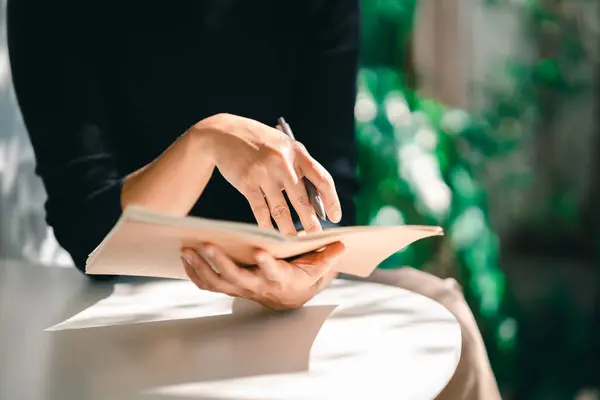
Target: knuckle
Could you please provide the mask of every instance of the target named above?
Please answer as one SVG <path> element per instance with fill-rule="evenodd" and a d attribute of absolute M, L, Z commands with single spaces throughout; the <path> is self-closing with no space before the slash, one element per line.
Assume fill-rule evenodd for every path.
<path fill-rule="evenodd" d="M 269 216 L 270 214 L 270 212 L 266 204 L 260 204 L 256 205 L 252 205 L 252 209 L 254 213 L 258 216 L 262 217 Z"/>
<path fill-rule="evenodd" d="M 271 215 L 272 215 L 274 219 L 281 219 L 279 218 L 290 216 L 290 211 L 286 204 L 280 204 L 274 206 L 271 211 Z"/>
<path fill-rule="evenodd" d="M 331 176 L 327 171 L 323 170 L 317 170 L 317 172 L 316 176 L 317 182 L 313 183 L 328 186 L 332 186 L 332 184 L 333 180 Z"/>
<path fill-rule="evenodd" d="M 264 195 L 260 188 L 262 184 L 272 180 L 269 166 L 261 164 L 251 175 L 250 185 L 252 185 L 253 189 L 256 193 L 256 195 L 264 198 Z"/>
<path fill-rule="evenodd" d="M 311 206 L 312 205 L 309 197 L 307 196 L 309 195 L 300 195 L 302 196 L 298 197 L 298 202 L 301 207 L 307 208 Z"/>
<path fill-rule="evenodd" d="M 251 167 L 241 172 L 240 180 L 241 184 L 240 190 L 245 191 L 251 192 L 253 188 L 254 179 L 253 179 L 255 174 L 254 169 L 257 167 Z"/>
<path fill-rule="evenodd" d="M 437 278 L 435 285 L 435 289 L 432 298 L 440 303 L 446 307 L 452 312 L 456 309 L 457 305 L 464 303 L 464 297 L 462 291 L 459 284 L 453 279 L 445 279 Z"/>
<path fill-rule="evenodd" d="M 264 158 L 260 159 L 254 166 L 253 175 L 259 179 L 263 177 L 268 176 L 272 170 L 273 164 L 278 162 L 279 158 L 278 154 L 269 154 Z"/>
<path fill-rule="evenodd" d="M 271 162 L 271 166 L 275 166 L 279 170 L 285 163 L 286 165 L 287 156 L 285 152 L 277 152 L 273 154 L 272 154 L 270 158 Z"/>
<path fill-rule="evenodd" d="M 272 162 L 270 163 L 275 163 L 279 164 L 286 163 L 294 158 L 294 153 L 290 150 L 294 148 L 295 144 L 289 142 L 285 142 L 280 145 L 274 148 L 268 153 L 267 158 Z M 287 138 L 286 141 L 290 141 Z"/>
<path fill-rule="evenodd" d="M 273 176 L 274 173 L 281 170 L 281 167 L 285 161 L 284 160 L 284 155 L 278 152 L 271 152 L 261 160 L 259 176 L 262 178 Z"/>
<path fill-rule="evenodd" d="M 282 150 L 285 149 L 289 149 L 294 147 L 296 141 L 292 139 L 287 135 L 281 132 L 278 133 L 280 133 L 279 137 L 278 148 Z"/>
<path fill-rule="evenodd" d="M 308 152 L 304 144 L 298 141 L 294 141 L 292 145 L 293 145 L 293 149 L 297 152 L 304 154 L 308 154 Z"/>
<path fill-rule="evenodd" d="M 339 201 L 338 200 L 334 200 L 325 205 L 329 208 L 336 209 L 336 210 L 341 209 L 341 206 Z"/>
<path fill-rule="evenodd" d="M 444 281 L 444 285 L 445 285 L 447 290 L 451 295 L 456 296 L 462 296 L 463 292 L 463 289 L 461 285 L 453 278 L 446 278 Z"/>

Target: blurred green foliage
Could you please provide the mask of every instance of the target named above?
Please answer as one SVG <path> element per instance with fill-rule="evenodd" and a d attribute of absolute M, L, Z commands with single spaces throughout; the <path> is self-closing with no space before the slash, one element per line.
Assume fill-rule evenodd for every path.
<path fill-rule="evenodd" d="M 523 20 L 535 48 L 541 50 L 531 59 L 505 59 L 498 63 L 499 71 L 491 71 L 491 78 L 477 88 L 484 93 L 488 106 L 476 115 L 463 110 L 449 108 L 432 99 L 422 97 L 412 90 L 406 65 L 417 0 L 363 0 L 363 42 L 362 65 L 358 85 L 359 89 L 355 109 L 359 147 L 359 172 L 363 187 L 357 201 L 359 222 L 365 224 L 429 224 L 442 226 L 447 234 L 443 238 L 418 242 L 389 258 L 381 267 L 392 268 L 407 265 L 428 270 L 437 275 L 454 276 L 464 286 L 465 296 L 477 319 L 496 375 L 503 386 L 518 386 L 519 329 L 522 321 L 521 311 L 514 301 L 499 263 L 499 245 L 497 237 L 490 225 L 487 196 L 479 175 L 491 159 L 507 156 L 535 134 L 526 131 L 538 121 L 551 118 L 557 101 L 566 96 L 576 96 L 590 87 L 588 77 L 573 72 L 586 55 L 572 21 L 560 12 L 562 1 L 523 0 L 519 2 L 504 0 L 482 0 L 492 7 L 513 7 Z M 558 200 L 567 197 L 558 195 L 549 199 L 548 211 L 573 217 L 573 207 Z M 530 184 L 532 177 L 525 171 L 519 176 L 510 176 L 506 181 L 512 184 Z"/>
<path fill-rule="evenodd" d="M 465 289 L 465 295 L 475 313 L 497 370 L 506 365 L 505 371 L 510 375 L 510 362 L 518 325 L 514 316 L 507 312 L 504 276 L 498 264 L 498 241 L 489 224 L 485 192 L 474 177 L 473 169 L 480 160 L 510 146 L 492 136 L 489 122 L 475 121 L 466 111 L 450 109 L 431 99 L 422 98 L 407 87 L 403 62 L 417 2 L 408 0 L 363 1 L 364 19 L 363 67 L 360 73 L 355 111 L 359 146 L 359 172 L 363 188 L 357 200 L 359 222 L 369 224 L 417 224 L 442 226 L 446 233 L 444 239 L 420 241 L 389 258 L 381 267 L 390 268 L 406 265 L 435 271 L 442 264 L 452 268 L 447 274 L 456 276 Z"/>

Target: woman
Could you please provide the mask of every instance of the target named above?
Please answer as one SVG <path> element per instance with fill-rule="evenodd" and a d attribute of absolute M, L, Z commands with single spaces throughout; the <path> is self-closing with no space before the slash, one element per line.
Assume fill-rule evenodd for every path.
<path fill-rule="evenodd" d="M 296 231 L 284 191 L 306 231 L 322 229 L 302 184 L 302 176 L 312 180 L 322 195 L 330 221 L 342 223 L 342 208 L 348 213 L 343 222 L 353 224 L 353 197 L 356 191 L 353 116 L 358 36 L 358 7 L 352 2 L 336 7 L 309 7 L 303 3 L 208 1 L 139 8 L 126 4 L 121 9 L 71 2 L 54 5 L 28 0 L 8 4 L 9 44 L 15 90 L 36 155 L 37 170 L 48 192 L 47 219 L 61 245 L 71 254 L 77 267 L 83 271 L 86 257 L 115 224 L 123 208 L 132 203 L 175 215 L 192 214 L 210 218 L 253 222 L 271 228 L 271 217 L 282 232 L 293 235 Z M 217 248 L 183 249 L 181 258 L 191 278 L 202 288 L 247 297 L 276 308 L 297 307 L 309 299 L 320 286 L 334 277 L 329 268 L 344 248 L 338 244 L 289 264 L 258 253 L 261 268 L 253 276 L 225 261 Z M 279 116 L 285 116 L 304 145 L 293 141 L 272 126 Z M 217 276 L 204 259 L 213 252 L 217 259 L 210 262 L 225 262 Z M 306 30 L 303 19 L 323 18 L 322 29 Z M 274 283 L 263 275 L 270 269 L 270 275 L 287 276 L 289 281 Z M 200 265 L 194 274 L 190 265 Z"/>
<path fill-rule="evenodd" d="M 36 0 L 13 0 L 8 3 L 8 28 L 9 50 L 16 93 L 36 155 L 37 169 L 47 191 L 46 216 L 60 244 L 71 254 L 77 267 L 83 269 L 87 255 L 100 243 L 128 204 L 138 204 L 166 213 L 243 221 L 271 227 L 271 217 L 282 232 L 295 235 L 294 210 L 306 231 L 322 229 L 300 181 L 303 176 L 313 181 L 323 197 L 328 217 L 333 223 L 354 224 L 353 198 L 356 193 L 354 119 L 360 19 L 358 0 L 246 1 L 223 0 L 146 4 L 140 9 L 126 2 L 117 9 L 110 3 L 67 2 L 53 3 Z M 336 275 L 329 268 L 344 249 L 340 243 L 288 263 L 261 251 L 255 254 L 259 268 L 252 272 L 238 267 L 215 246 L 207 244 L 198 249 L 182 249 L 182 261 L 191 280 L 200 288 L 248 298 L 275 309 L 299 308 Z M 373 275 L 372 280 L 405 287 L 440 301 L 456 314 L 463 330 L 463 351 L 457 373 L 441 396 L 445 398 L 499 398 L 476 324 L 456 285 L 415 270 L 403 269 L 391 273 L 380 271 Z M 283 115 L 303 145 L 296 143 L 271 126 Z M 288 208 L 283 191 L 289 199 L 293 209 Z"/>

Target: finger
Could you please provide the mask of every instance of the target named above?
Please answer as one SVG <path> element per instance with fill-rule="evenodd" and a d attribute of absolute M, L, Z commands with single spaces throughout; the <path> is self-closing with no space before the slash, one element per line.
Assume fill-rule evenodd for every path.
<path fill-rule="evenodd" d="M 292 261 L 291 263 L 301 268 L 313 276 L 321 277 L 322 276 L 331 270 L 345 250 L 345 247 L 342 242 L 337 242 L 327 246 L 322 250 L 309 253 Z"/>
<path fill-rule="evenodd" d="M 281 190 L 270 183 L 263 186 L 263 190 L 270 210 L 271 215 L 275 221 L 279 229 L 283 234 L 290 235 L 296 235 L 296 230 L 291 217 L 291 213 Z"/>
<path fill-rule="evenodd" d="M 300 158 L 299 166 L 303 175 L 312 182 L 318 191 L 323 201 L 326 212 L 329 218 L 332 222 L 337 223 L 341 221 L 342 213 L 340 201 L 332 178 L 328 171 L 320 164 L 310 156 L 307 152 L 303 152 L 303 154 Z"/>
<path fill-rule="evenodd" d="M 249 203 L 253 213 L 259 226 L 260 227 L 274 229 L 273 225 L 271 221 L 271 214 L 263 193 L 260 191 L 250 191 L 246 193 L 243 193 Z"/>
<path fill-rule="evenodd" d="M 303 227 L 306 232 L 317 232 L 322 230 L 321 226 L 302 179 L 297 184 L 284 186 L 289 199 L 297 213 L 299 217 Z"/>
<path fill-rule="evenodd" d="M 254 257 L 260 270 L 263 272 L 270 281 L 281 282 L 281 270 L 277 260 L 268 253 L 262 250 L 260 250 L 255 253 Z"/>
<path fill-rule="evenodd" d="M 182 257 L 181 256 L 181 260 L 183 264 L 185 271 L 187 275 L 194 284 L 199 288 L 203 290 L 209 290 L 209 289 L 205 282 L 204 282 L 200 279 L 196 273 L 194 268 Z"/>
<path fill-rule="evenodd" d="M 194 249 L 184 249 L 182 253 L 182 257 L 192 269 L 198 281 L 202 282 L 205 287 L 210 291 L 222 293 L 232 296 L 239 296 L 243 294 L 241 288 L 237 287 L 219 276 L 214 270 L 209 261 L 200 256 Z M 219 272 L 220 270 L 218 263 L 215 267 Z"/>
<path fill-rule="evenodd" d="M 234 286 L 253 293 L 260 293 L 261 285 L 265 282 L 252 271 L 240 267 L 234 262 L 220 249 L 218 247 L 211 244 L 205 244 L 202 248 L 203 255 L 211 262 L 218 266 L 222 279 Z"/>

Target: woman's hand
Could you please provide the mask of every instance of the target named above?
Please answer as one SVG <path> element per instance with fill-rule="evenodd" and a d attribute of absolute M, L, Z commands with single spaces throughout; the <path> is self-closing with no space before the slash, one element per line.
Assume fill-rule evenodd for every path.
<path fill-rule="evenodd" d="M 190 132 L 201 136 L 208 141 L 210 154 L 215 165 L 223 176 L 239 191 L 246 197 L 260 227 L 272 227 L 271 216 L 283 234 L 296 234 L 289 209 L 282 191 L 284 190 L 297 213 L 305 230 L 309 232 L 322 230 L 301 178 L 306 177 L 314 184 L 323 199 L 327 215 L 332 222 L 340 222 L 342 213 L 339 200 L 331 176 L 308 152 L 300 143 L 291 139 L 278 130 L 253 120 L 229 114 L 219 114 L 201 121 L 194 126 Z"/>
<path fill-rule="evenodd" d="M 255 301 L 267 307 L 277 310 L 295 309 L 302 306 L 314 296 L 320 288 L 322 280 L 326 280 L 336 262 L 344 250 L 343 244 L 339 242 L 328 246 L 321 251 L 309 253 L 290 262 L 275 259 L 264 251 L 257 251 L 255 255 L 258 268 L 252 269 L 244 268 L 237 265 L 221 250 L 217 246 L 206 244 L 198 249 L 186 248 L 182 250 L 182 259 L 187 275 L 200 289 L 222 293 L 235 297 L 240 297 Z"/>

